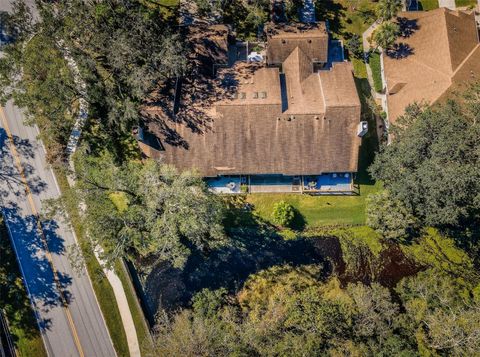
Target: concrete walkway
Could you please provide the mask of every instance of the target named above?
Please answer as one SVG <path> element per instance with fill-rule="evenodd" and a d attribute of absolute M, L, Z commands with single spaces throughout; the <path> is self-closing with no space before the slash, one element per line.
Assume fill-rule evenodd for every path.
<path fill-rule="evenodd" d="M 456 8 L 455 0 L 438 0 L 439 6 L 440 8 L 443 7 L 453 10 L 457 9 Z"/>
<path fill-rule="evenodd" d="M 123 285 L 119 277 L 114 271 L 107 268 L 105 262 L 101 259 L 102 249 L 98 245 L 95 251 L 95 255 L 101 266 L 114 292 L 115 298 L 120 312 L 121 318 L 127 338 L 127 341 L 129 349 L 130 357 L 139 357 L 141 356 L 139 343 L 133 319 Z"/>
<path fill-rule="evenodd" d="M 370 47 L 370 43 L 368 40 L 372 35 L 375 30 L 382 22 L 378 20 L 372 24 L 362 35 L 363 45 L 365 57 L 369 54 L 372 49 Z M 374 88 L 374 85 L 372 71 L 367 60 L 366 62 L 367 76 L 371 88 L 371 92 L 376 101 L 384 102 L 386 98 L 385 94 L 381 94 L 376 92 Z"/>

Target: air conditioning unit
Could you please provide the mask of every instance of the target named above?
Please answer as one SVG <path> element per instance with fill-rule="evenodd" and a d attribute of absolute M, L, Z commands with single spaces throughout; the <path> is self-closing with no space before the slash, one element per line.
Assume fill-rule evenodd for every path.
<path fill-rule="evenodd" d="M 359 137 L 363 137 L 368 131 L 368 122 L 366 121 L 361 121 L 358 125 L 357 130 L 357 134 Z"/>

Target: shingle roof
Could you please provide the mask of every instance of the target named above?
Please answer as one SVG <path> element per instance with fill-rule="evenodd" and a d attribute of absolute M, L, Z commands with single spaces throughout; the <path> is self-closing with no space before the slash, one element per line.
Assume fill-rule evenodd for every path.
<path fill-rule="evenodd" d="M 188 53 L 188 58 L 193 67 L 210 75 L 213 75 L 213 64 L 228 64 L 228 41 L 230 30 L 228 26 L 220 24 L 214 25 L 199 23 L 198 24 L 186 27 L 186 33 L 187 41 L 190 46 L 190 50 Z"/>
<path fill-rule="evenodd" d="M 280 64 L 284 62 L 295 48 L 298 47 L 313 61 L 326 63 L 328 58 L 328 33 L 324 22 L 309 24 L 267 24 L 265 32 L 266 32 L 268 45 L 266 58 L 269 65 L 274 64 Z"/>
<path fill-rule="evenodd" d="M 454 11 L 444 8 L 424 12 L 408 12 L 399 14 L 399 21 L 404 31 L 404 36 L 400 37 L 394 50 L 383 56 L 386 81 L 388 93 L 387 99 L 389 119 L 392 123 L 403 113 L 406 106 L 414 102 L 420 102 L 433 103 L 443 96 L 451 88 L 452 84 L 456 85 L 461 78 L 466 79 L 465 75 L 459 74 L 479 66 L 472 56 L 480 61 L 479 55 L 480 51 L 475 51 L 479 46 L 474 14 L 460 11 Z"/>
<path fill-rule="evenodd" d="M 356 172 L 360 139 L 355 133 L 360 117 L 360 105 L 353 78 L 351 63 L 338 63 L 331 70 L 320 74 L 306 71 L 308 57 L 299 49 L 293 52 L 283 67 L 291 69 L 285 71 L 286 93 L 282 92 L 282 77 L 278 68 L 270 68 L 255 64 L 241 63 L 232 68 L 219 71 L 217 80 L 206 89 L 211 93 L 202 100 L 191 95 L 197 90 L 184 91 L 182 109 L 175 118 L 169 117 L 162 108 L 155 105 L 145 107 L 149 129 L 161 139 L 165 151 L 148 153 L 182 169 L 196 168 L 204 176 L 213 176 L 229 174 L 264 174 L 305 175 L 326 172 Z M 315 100 L 315 104 L 307 103 L 302 99 L 302 105 L 290 105 L 291 98 L 288 90 L 294 86 L 308 98 Z M 328 91 L 335 90 L 350 96 L 343 101 L 333 93 L 325 95 L 321 89 L 323 81 Z M 205 94 L 205 89 L 190 81 L 186 87 L 195 87 Z M 290 112 L 292 107 L 300 109 L 294 115 Z M 331 105 L 324 107 L 326 97 Z M 261 96 L 260 92 L 266 92 L 266 97 Z M 253 98 L 256 91 L 259 98 Z M 284 109 L 287 100 L 288 111 Z M 295 96 L 294 101 L 301 98 Z M 246 94 L 243 100 L 242 92 Z"/>

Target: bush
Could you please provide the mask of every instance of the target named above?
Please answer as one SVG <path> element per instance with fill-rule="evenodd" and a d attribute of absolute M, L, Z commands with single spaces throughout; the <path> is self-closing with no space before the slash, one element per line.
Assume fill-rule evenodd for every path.
<path fill-rule="evenodd" d="M 380 53 L 376 52 L 372 52 L 370 56 L 369 61 L 370 67 L 372 71 L 372 74 L 374 83 L 374 87 L 375 91 L 379 93 L 383 91 L 383 85 L 381 73 L 381 68 Z"/>
<path fill-rule="evenodd" d="M 345 47 L 346 47 L 350 54 L 356 58 L 361 58 L 363 53 L 363 50 L 361 41 L 359 35 L 355 34 L 353 34 L 351 38 L 346 41 Z"/>
<path fill-rule="evenodd" d="M 273 208 L 273 212 L 272 216 L 274 223 L 284 227 L 289 227 L 292 223 L 295 217 L 295 213 L 294 209 L 291 205 L 284 201 L 279 201 L 281 202 L 276 203 Z"/>

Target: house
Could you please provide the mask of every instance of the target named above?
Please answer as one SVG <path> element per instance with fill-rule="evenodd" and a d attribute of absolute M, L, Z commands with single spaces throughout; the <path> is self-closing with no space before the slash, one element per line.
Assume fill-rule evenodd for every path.
<path fill-rule="evenodd" d="M 328 48 L 329 38 L 325 22 L 317 22 L 319 23 L 302 24 L 271 24 L 267 25 L 265 30 L 268 44 L 266 58 L 267 65 L 280 66 L 287 58 L 294 49 L 298 47 L 309 57 L 314 64 L 322 66 L 326 64 L 328 60 Z"/>
<path fill-rule="evenodd" d="M 322 64 L 328 57 L 328 39 L 323 35 L 324 23 L 309 27 L 289 27 L 289 33 L 283 34 L 267 35 L 267 60 L 263 63 L 239 61 L 227 66 L 218 66 L 213 76 L 206 75 L 186 76 L 174 92 L 157 93 L 144 107 L 144 124 L 141 131 L 150 133 L 159 139 L 161 149 L 155 148 L 140 140 L 139 144 L 146 155 L 174 165 L 180 169 L 195 169 L 207 179 L 212 189 L 218 192 L 239 192 L 241 186 L 252 192 L 352 192 L 352 178 L 358 167 L 358 156 L 361 139 L 358 134 L 360 122 L 361 107 L 353 76 L 353 66 L 347 62 L 336 63 L 328 70 L 316 70 L 318 64 Z M 202 63 L 212 64 L 212 59 L 201 58 Z M 179 102 L 176 110 L 174 102 Z M 158 105 L 167 102 L 171 105 Z M 294 36 L 290 31 L 297 31 Z"/>
<path fill-rule="evenodd" d="M 480 80 L 480 47 L 478 30 L 473 12 L 455 11 L 443 7 L 435 10 L 424 12 L 406 12 L 399 14 L 398 21 L 402 30 L 402 34 L 393 48 L 383 54 L 383 64 L 386 83 L 386 99 L 388 119 L 390 123 L 395 123 L 398 117 L 404 113 L 405 107 L 414 102 L 432 104 L 444 99 L 453 91 L 461 88 L 470 82 Z"/>

